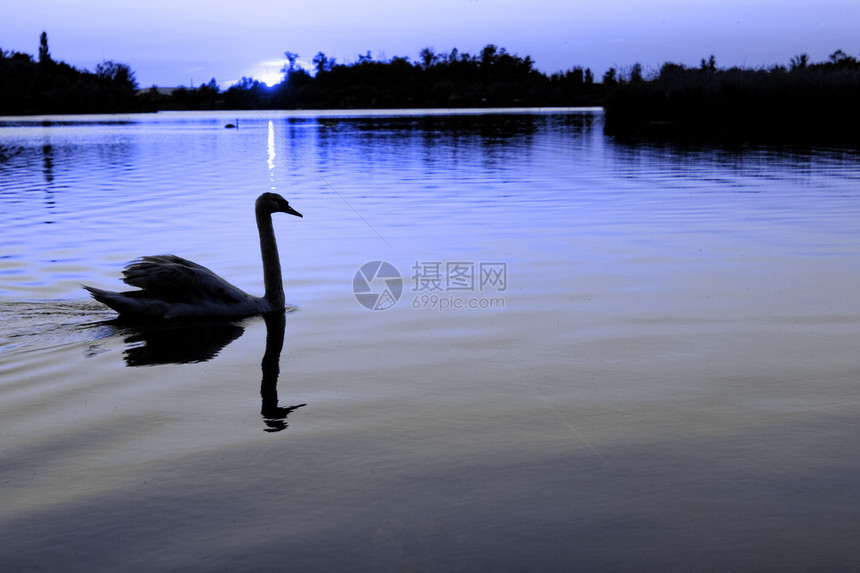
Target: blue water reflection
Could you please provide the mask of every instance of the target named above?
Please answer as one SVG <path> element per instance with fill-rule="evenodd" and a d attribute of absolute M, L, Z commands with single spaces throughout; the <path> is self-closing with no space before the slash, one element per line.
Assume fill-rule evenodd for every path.
<path fill-rule="evenodd" d="M 0 537 L 12 550 L 0 555 L 1 570 L 127 569 L 130 555 L 140 569 L 250 569 L 289 565 L 297 570 L 850 570 L 857 569 L 855 487 L 860 456 L 856 388 L 860 334 L 860 160 L 852 149 L 751 146 L 727 148 L 618 140 L 603 135 L 600 110 L 474 111 L 460 112 L 241 112 L 237 129 L 223 129 L 236 113 L 180 113 L 88 118 L 0 118 L 0 485 Z M 83 283 L 114 290 L 122 267 L 137 256 L 174 253 L 205 265 L 248 292 L 261 295 L 263 286 L 253 201 L 264 190 L 283 194 L 304 216 L 301 225 L 275 223 L 288 303 L 297 308 L 275 324 L 263 319 L 190 328 L 121 326 L 79 287 Z M 372 261 L 386 261 L 402 277 L 402 289 L 384 310 L 370 310 L 354 296 L 356 272 Z M 504 289 L 483 291 L 465 278 L 432 273 L 483 267 L 505 271 Z M 503 303 L 456 307 L 453 301 L 490 301 Z"/>

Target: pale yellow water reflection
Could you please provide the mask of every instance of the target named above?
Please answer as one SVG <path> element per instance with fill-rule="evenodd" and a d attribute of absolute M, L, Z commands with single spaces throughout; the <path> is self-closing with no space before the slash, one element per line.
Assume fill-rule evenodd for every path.
<path fill-rule="evenodd" d="M 239 130 L 222 129 L 236 114 L 165 114 L 100 121 L 0 122 L 0 204 L 6 224 L 0 231 L 0 531 L 0 569 L 184 570 L 609 570 L 850 570 L 857 567 L 860 376 L 860 249 L 856 241 L 860 211 L 858 156 L 847 150 L 753 148 L 736 150 L 628 145 L 603 138 L 600 113 L 568 110 L 542 113 L 444 114 L 241 114 Z M 152 327 L 113 323 L 114 314 L 87 300 L 78 283 L 114 288 L 124 262 L 140 255 L 173 252 L 206 265 L 252 294 L 263 292 L 252 200 L 265 189 L 281 193 L 305 216 L 300 226 L 276 221 L 288 302 L 296 309 L 277 319 Z M 356 271 L 371 261 L 387 261 L 402 275 L 400 298 L 387 311 L 367 311 L 354 294 Z M 423 304 L 429 295 L 443 301 L 503 299 L 500 307 L 455 309 Z M 482 280 L 481 265 L 504 264 L 506 282 Z M 381 293 L 394 284 L 367 276 L 370 292 Z"/>

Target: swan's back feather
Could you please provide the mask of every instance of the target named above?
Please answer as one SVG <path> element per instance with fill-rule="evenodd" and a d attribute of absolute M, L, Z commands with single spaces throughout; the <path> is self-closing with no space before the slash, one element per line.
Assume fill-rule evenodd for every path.
<path fill-rule="evenodd" d="M 172 302 L 197 302 L 208 299 L 229 304 L 236 304 L 244 301 L 251 296 L 234 286 L 207 268 L 186 259 L 173 255 L 158 255 L 156 256 L 144 256 L 128 265 L 123 271 L 123 280 L 126 284 L 140 288 L 150 297 Z"/>

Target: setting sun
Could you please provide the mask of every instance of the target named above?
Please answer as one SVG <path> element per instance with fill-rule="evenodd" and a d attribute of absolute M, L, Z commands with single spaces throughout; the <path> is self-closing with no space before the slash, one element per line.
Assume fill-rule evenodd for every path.
<path fill-rule="evenodd" d="M 282 70 L 284 67 L 284 60 L 279 60 L 274 59 L 259 62 L 252 68 L 247 75 L 264 83 L 271 87 L 279 83 L 283 80 L 283 75 Z"/>

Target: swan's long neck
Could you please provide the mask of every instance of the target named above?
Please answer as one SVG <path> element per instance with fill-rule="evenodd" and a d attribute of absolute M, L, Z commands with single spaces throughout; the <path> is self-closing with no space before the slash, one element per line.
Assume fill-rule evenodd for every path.
<path fill-rule="evenodd" d="M 265 292 L 264 297 L 270 304 L 270 310 L 278 311 L 284 309 L 285 303 L 280 262 L 273 226 L 270 213 L 264 210 L 256 209 L 256 216 L 259 233 L 264 277 Z"/>

